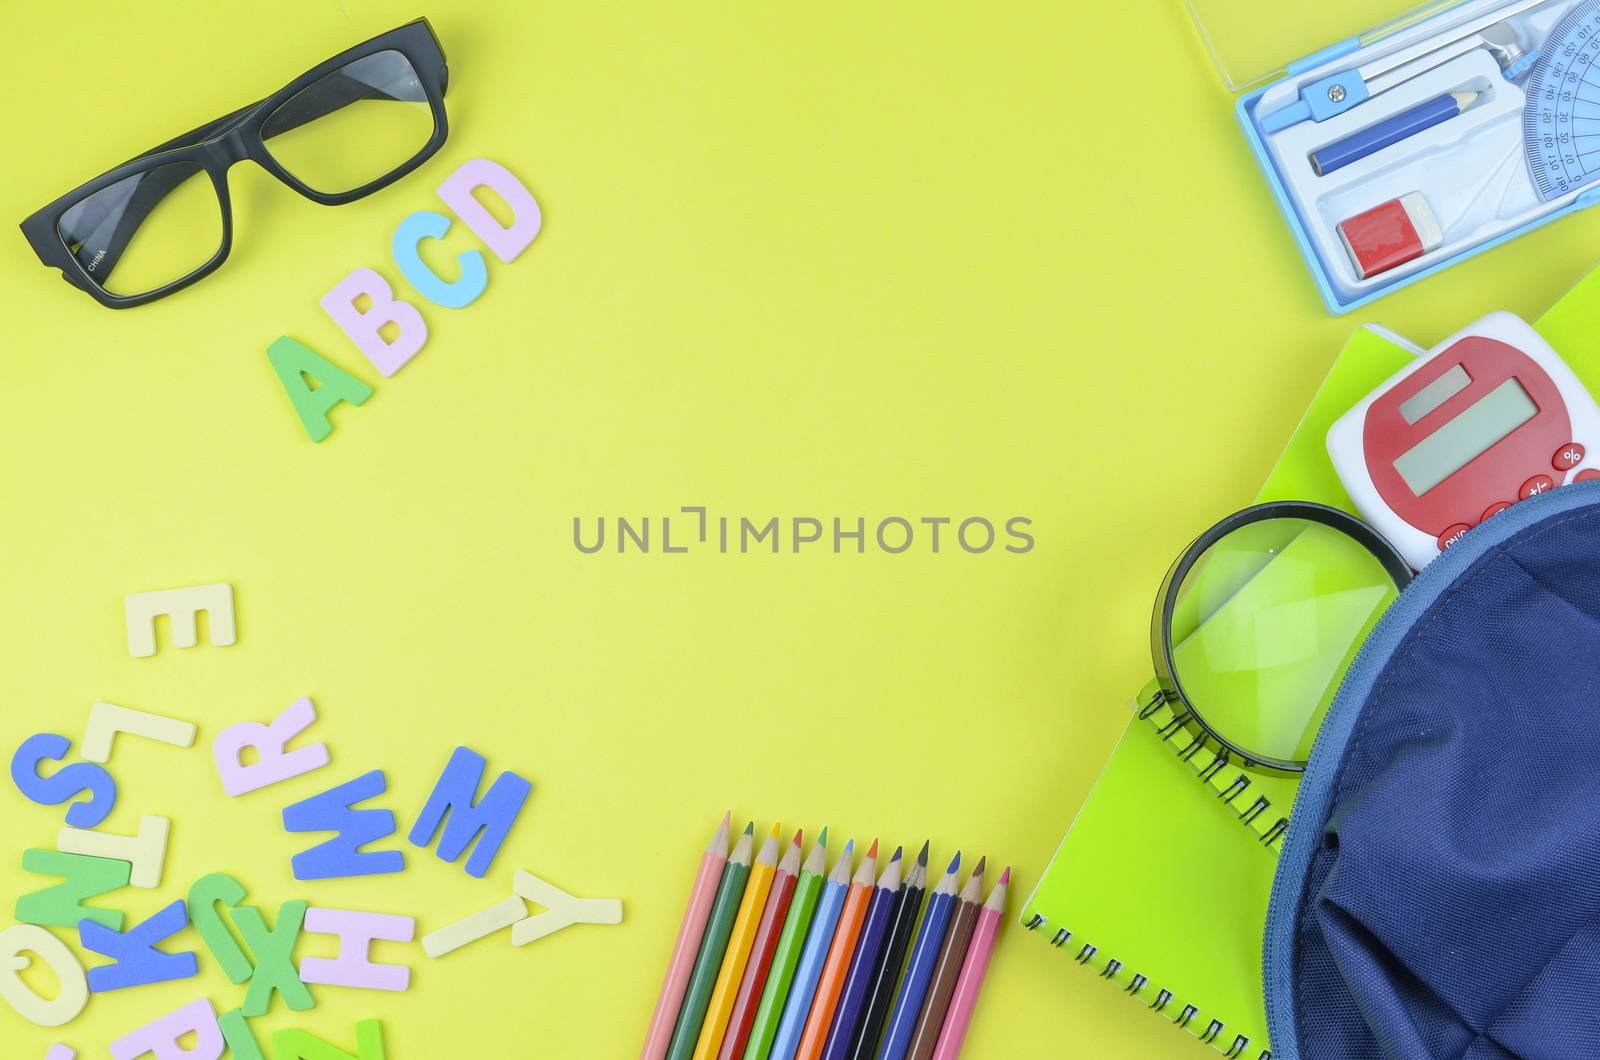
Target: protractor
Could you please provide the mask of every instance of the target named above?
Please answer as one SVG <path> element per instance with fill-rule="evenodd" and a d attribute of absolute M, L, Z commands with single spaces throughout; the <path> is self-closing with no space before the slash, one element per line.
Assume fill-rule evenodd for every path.
<path fill-rule="evenodd" d="M 1525 150 L 1531 174 L 1542 198 L 1547 202 L 1590 183 L 1600 176 L 1600 70 L 1595 65 L 1600 56 L 1600 0 L 1587 0 L 1569 11 L 1554 27 L 1541 48 L 1541 56 L 1527 85 L 1524 115 Z"/>

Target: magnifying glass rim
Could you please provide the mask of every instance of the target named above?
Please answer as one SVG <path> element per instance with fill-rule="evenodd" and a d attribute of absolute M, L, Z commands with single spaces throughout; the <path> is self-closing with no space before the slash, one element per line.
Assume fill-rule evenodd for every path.
<path fill-rule="evenodd" d="M 1340 509 L 1310 501 L 1275 501 L 1250 506 L 1223 519 L 1193 541 L 1170 568 L 1162 584 L 1152 622 L 1152 651 L 1159 685 L 1169 702 L 1176 698 L 1206 734 L 1248 764 L 1291 773 L 1303 772 L 1307 763 L 1273 758 L 1248 750 L 1219 733 L 1187 697 L 1175 668 L 1170 631 L 1179 588 L 1200 558 L 1219 541 L 1244 526 L 1273 519 L 1297 519 L 1318 523 L 1339 531 L 1359 542 L 1377 559 L 1394 582 L 1397 591 L 1404 589 L 1414 576 L 1409 564 L 1387 540 L 1367 523 Z"/>

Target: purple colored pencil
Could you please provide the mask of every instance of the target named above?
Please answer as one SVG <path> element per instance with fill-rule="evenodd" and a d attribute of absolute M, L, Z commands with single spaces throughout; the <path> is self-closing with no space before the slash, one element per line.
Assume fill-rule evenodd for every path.
<path fill-rule="evenodd" d="M 901 848 L 896 848 L 893 857 L 874 890 L 821 1060 L 845 1060 L 852 1045 L 865 1008 L 867 998 L 880 958 L 897 897 L 901 889 Z"/>

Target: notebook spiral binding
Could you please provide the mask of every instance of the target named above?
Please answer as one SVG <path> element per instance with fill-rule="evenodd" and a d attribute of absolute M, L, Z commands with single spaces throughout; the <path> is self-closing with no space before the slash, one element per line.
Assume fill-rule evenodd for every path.
<path fill-rule="evenodd" d="M 1230 1044 L 1224 1045 L 1226 1025 L 1224 1021 L 1213 1018 L 1202 1028 L 1194 1022 L 1200 1014 L 1196 1005 L 1186 1004 L 1176 1015 L 1166 1011 L 1176 998 L 1170 990 L 1159 988 L 1146 1003 L 1153 1012 L 1161 1013 L 1179 1027 L 1187 1030 L 1205 1043 L 1210 1044 L 1229 1058 L 1244 1058 L 1250 1046 L 1249 1036 L 1236 1034 Z M 1134 972 L 1125 984 L 1124 993 L 1139 998 L 1150 986 L 1148 977 Z M 1110 981 L 1116 981 L 1124 969 L 1123 963 L 1115 958 L 1107 958 L 1099 976 Z M 1098 948 L 1086 942 L 1074 952 L 1074 961 L 1087 966 L 1098 957 Z M 1058 949 L 1066 949 L 1073 932 L 1063 928 L 1045 937 L 1048 944 Z M 1035 913 L 1024 925 L 1032 933 L 1047 924 L 1046 917 Z M 1271 1060 L 1271 1049 L 1262 1049 L 1255 1060 Z"/>
<path fill-rule="evenodd" d="M 1288 816 L 1273 812 L 1271 800 L 1261 795 L 1249 801 L 1244 798 L 1252 784 L 1251 778 L 1241 770 L 1229 778 L 1226 771 L 1235 763 L 1226 748 L 1209 749 L 1205 733 L 1188 729 L 1189 713 L 1173 704 L 1158 688 L 1138 709 L 1137 717 L 1152 728 L 1163 741 L 1172 745 L 1178 757 L 1193 769 L 1200 780 L 1214 790 L 1218 799 L 1236 811 L 1241 822 L 1253 832 L 1264 846 L 1275 853 L 1280 852 L 1289 825 Z"/>

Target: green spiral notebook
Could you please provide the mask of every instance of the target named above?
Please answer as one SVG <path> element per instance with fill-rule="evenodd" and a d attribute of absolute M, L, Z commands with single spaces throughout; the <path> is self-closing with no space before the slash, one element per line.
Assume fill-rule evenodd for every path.
<path fill-rule="evenodd" d="M 1264 924 L 1276 861 L 1296 785 L 1295 779 L 1248 771 L 1217 761 L 1211 750 L 1197 748 L 1156 693 L 1153 680 L 1130 705 L 1134 716 L 1020 916 L 1035 937 L 1057 948 L 1085 983 L 1096 977 L 1230 1057 L 1270 1060 L 1261 971 Z M 1377 327 L 1359 329 L 1342 351 L 1256 500 L 1305 499 L 1355 511 L 1326 457 L 1325 437 L 1334 420 L 1421 351 Z M 1600 394 L 1600 274 L 1593 271 L 1535 325 L 1593 391 Z"/>

